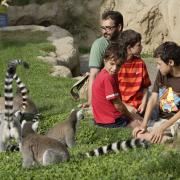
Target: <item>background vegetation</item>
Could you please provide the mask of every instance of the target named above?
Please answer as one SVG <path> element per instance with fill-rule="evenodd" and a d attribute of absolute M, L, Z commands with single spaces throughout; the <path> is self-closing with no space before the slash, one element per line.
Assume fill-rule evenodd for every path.
<path fill-rule="evenodd" d="M 125 128 L 121 129 L 106 129 L 95 127 L 91 118 L 87 116 L 82 122 L 81 120 L 77 133 L 77 145 L 70 150 L 71 158 L 69 162 L 46 167 L 41 166 L 27 170 L 28 169 L 22 169 L 22 160 L 20 152 L 12 153 L 0 153 L 0 179 L 65 179 L 69 180 L 73 179 L 101 179 L 105 180 L 114 179 L 163 179 L 180 179 L 180 153 L 175 150 L 167 150 L 167 148 L 161 145 L 155 145 L 146 150 L 142 149 L 133 150 L 128 152 L 122 152 L 115 154 L 109 154 L 98 158 L 84 159 L 79 155 L 95 147 L 119 140 L 128 139 L 131 135 L 131 131 Z M 7 62 L 11 59 L 17 58 L 26 60 L 30 65 L 30 69 L 25 71 L 22 67 L 18 67 L 18 73 L 19 75 L 30 91 L 30 95 L 39 108 L 43 118 L 40 118 L 39 133 L 44 133 L 57 122 L 65 120 L 73 107 L 77 106 L 81 102 L 74 102 L 71 98 L 69 91 L 70 88 L 74 82 L 74 80 L 67 78 L 58 78 L 50 76 L 51 66 L 42 62 L 38 61 L 36 57 L 42 53 L 55 50 L 53 49 L 55 48 L 45 41 L 47 34 L 45 34 L 38 32 L 31 34 L 29 31 L 27 36 L 22 33 L 14 32 L 12 36 L 4 34 L 0 34 L 0 63 L 1 67 L 0 76 L 0 93 L 3 94 L 3 85 Z"/>

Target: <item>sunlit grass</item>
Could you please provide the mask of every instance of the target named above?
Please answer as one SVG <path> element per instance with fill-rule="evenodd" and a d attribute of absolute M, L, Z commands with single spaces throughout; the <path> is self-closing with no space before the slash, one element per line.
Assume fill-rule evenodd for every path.
<path fill-rule="evenodd" d="M 178 179 L 180 176 L 180 155 L 178 152 L 174 151 L 167 152 L 164 146 L 156 145 L 147 150 L 141 149 L 126 152 L 114 153 L 97 158 L 93 158 L 89 159 L 85 158 L 81 158 L 80 154 L 99 146 L 112 142 L 129 138 L 131 135 L 131 131 L 125 128 L 121 129 L 107 129 L 95 127 L 91 118 L 85 118 L 85 120 L 81 121 L 77 131 L 76 146 L 70 150 L 71 157 L 70 161 L 65 163 L 46 167 L 39 166 L 39 167 L 28 170 L 22 168 L 22 161 L 20 153 L 0 153 L 0 179 L 68 179 L 66 180 L 75 179 L 99 179 L 106 180 L 129 179 Z M 79 102 L 74 102 L 71 97 L 69 92 L 70 88 L 75 81 L 69 78 L 51 77 L 49 74 L 51 66 L 40 61 L 36 57 L 42 53 L 42 51 L 49 51 L 55 49 L 44 39 L 46 39 L 44 35 L 40 37 L 27 38 L 22 38 L 21 36 L 11 39 L 9 35 L 9 40 L 3 39 L 0 43 L 0 64 L 1 68 L 0 75 L 0 93 L 3 94 L 3 87 L 4 79 L 7 63 L 10 59 L 18 58 L 26 60 L 30 65 L 30 69 L 25 71 L 22 67 L 18 67 L 18 74 L 26 85 L 30 91 L 30 95 L 39 108 L 42 115 L 41 119 L 40 119 L 39 132 L 43 134 L 58 121 L 62 121 L 68 117 L 69 113 L 73 107 L 77 106 Z"/>

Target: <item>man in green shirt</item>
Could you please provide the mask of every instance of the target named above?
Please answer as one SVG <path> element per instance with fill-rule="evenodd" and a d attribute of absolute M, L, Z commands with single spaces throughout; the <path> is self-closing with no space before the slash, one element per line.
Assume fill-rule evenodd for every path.
<path fill-rule="evenodd" d="M 122 31 L 123 27 L 123 17 L 121 13 L 117 11 L 106 11 L 102 14 L 101 27 L 102 33 L 102 37 L 96 39 L 92 45 L 90 53 L 89 65 L 90 71 L 89 81 L 88 90 L 88 102 L 83 105 L 84 108 L 88 107 L 91 105 L 92 93 L 92 86 L 93 82 L 97 75 L 100 71 L 104 65 L 103 64 L 103 57 L 106 49 L 109 43 L 109 42 L 117 40 L 119 33 Z"/>

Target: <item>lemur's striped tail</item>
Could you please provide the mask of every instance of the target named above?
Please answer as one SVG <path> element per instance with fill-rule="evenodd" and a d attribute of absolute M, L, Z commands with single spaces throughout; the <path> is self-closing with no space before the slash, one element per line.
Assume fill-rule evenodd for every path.
<path fill-rule="evenodd" d="M 28 91 L 25 85 L 21 80 L 20 77 L 16 76 L 18 75 L 16 73 L 13 77 L 14 81 L 15 80 L 18 87 L 22 96 L 22 107 L 25 109 L 27 105 L 28 93 Z"/>
<path fill-rule="evenodd" d="M 108 145 L 102 146 L 98 148 L 85 153 L 87 157 L 100 156 L 104 154 L 106 154 L 110 152 L 117 152 L 121 151 L 119 150 L 126 151 L 130 149 L 139 148 L 148 148 L 150 144 L 148 141 L 140 139 L 132 138 L 134 139 L 131 139 L 123 141 L 118 141 L 114 143 L 112 143 Z"/>
<path fill-rule="evenodd" d="M 4 86 L 4 90 L 5 106 L 5 120 L 10 121 L 14 120 L 13 119 L 13 89 L 12 87 L 13 79 L 15 79 L 18 87 L 20 88 L 21 93 L 23 97 L 23 105 L 26 106 L 27 94 L 27 90 L 25 86 L 22 82 L 18 77 L 16 74 L 16 69 L 17 65 L 21 64 L 22 65 L 26 68 L 29 68 L 29 65 L 25 62 L 21 60 L 13 60 L 9 62 L 8 67 L 6 74 Z"/>
<path fill-rule="evenodd" d="M 32 120 L 32 122 L 37 122 L 39 119 L 41 115 L 42 114 L 39 113 L 35 114 Z"/>

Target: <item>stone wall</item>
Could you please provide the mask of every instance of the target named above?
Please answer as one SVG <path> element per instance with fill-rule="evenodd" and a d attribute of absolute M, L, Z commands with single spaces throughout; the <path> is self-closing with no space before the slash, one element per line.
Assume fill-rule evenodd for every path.
<path fill-rule="evenodd" d="M 56 0 L 58 1 L 49 2 L 41 5 L 35 4 L 30 4 L 26 6 L 13 6 L 9 8 L 9 19 L 11 25 L 34 24 L 48 26 L 52 24 L 58 25 L 66 29 L 72 33 L 79 45 L 84 46 L 90 46 L 91 44 L 99 34 L 98 30 L 99 26 L 99 21 L 101 13 L 106 9 L 118 10 L 123 14 L 125 23 L 124 29 L 134 29 L 142 34 L 143 40 L 144 51 L 151 51 L 155 48 L 161 43 L 168 40 L 170 41 L 174 41 L 180 44 L 180 32 L 179 34 L 180 26 L 180 1 L 178 0 L 110 0 L 75 0 L 77 1 L 69 0 Z"/>
<path fill-rule="evenodd" d="M 178 0 L 123 0 L 105 0 L 101 7 L 101 13 L 106 9 L 112 9 L 120 11 L 124 15 L 125 29 L 133 29 L 141 33 L 143 38 L 144 51 L 151 51 L 155 48 L 161 43 L 165 41 L 174 41 L 180 44 L 180 32 L 179 34 L 180 26 L 180 1 Z"/>

